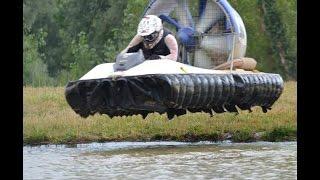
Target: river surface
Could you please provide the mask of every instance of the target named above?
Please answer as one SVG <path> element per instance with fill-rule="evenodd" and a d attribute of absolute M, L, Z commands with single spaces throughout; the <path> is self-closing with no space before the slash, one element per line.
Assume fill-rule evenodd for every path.
<path fill-rule="evenodd" d="M 107 143 L 100 143 L 80 144 L 71 146 L 61 145 L 23 146 L 23 179 L 291 179 L 297 179 L 297 142 L 285 142 L 275 143 L 267 142 L 239 143 L 223 142 L 219 143 L 203 142 L 194 143 L 172 142 L 111 142 Z"/>

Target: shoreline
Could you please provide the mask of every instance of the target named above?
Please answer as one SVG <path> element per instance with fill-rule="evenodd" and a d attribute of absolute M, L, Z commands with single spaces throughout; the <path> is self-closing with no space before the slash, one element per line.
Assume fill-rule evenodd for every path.
<path fill-rule="evenodd" d="M 187 142 L 199 142 L 201 141 L 220 142 L 229 140 L 233 143 L 248 143 L 261 141 L 268 142 L 278 142 L 297 141 L 296 130 L 288 131 L 284 131 L 280 129 L 276 129 L 270 132 L 259 132 L 251 134 L 244 132 L 239 132 L 236 134 L 227 133 L 221 134 L 201 134 L 203 135 L 186 134 L 184 139 L 180 139 L 174 136 L 161 136 L 157 135 L 153 137 L 149 138 L 141 139 L 98 139 L 86 140 L 76 139 L 69 141 L 64 141 L 57 143 L 52 142 L 48 141 L 32 142 L 24 142 L 23 146 L 29 146 L 52 145 L 73 145 L 93 143 L 121 142 L 145 142 L 164 141 Z"/>

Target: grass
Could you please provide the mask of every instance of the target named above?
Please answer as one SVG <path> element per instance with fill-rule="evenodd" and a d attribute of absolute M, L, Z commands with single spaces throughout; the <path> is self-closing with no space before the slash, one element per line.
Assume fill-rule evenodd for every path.
<path fill-rule="evenodd" d="M 285 82 L 284 88 L 284 92 L 268 113 L 263 113 L 260 107 L 254 107 L 252 113 L 242 110 L 238 116 L 231 113 L 217 114 L 212 117 L 204 113 L 189 113 L 183 116 L 177 117 L 170 121 L 167 120 L 166 115 L 149 114 L 145 120 L 141 116 L 121 117 L 115 117 L 112 119 L 105 115 L 96 114 L 85 119 L 76 114 L 69 106 L 64 97 L 64 87 L 24 87 L 23 92 L 23 138 L 24 144 L 60 144 L 92 142 L 117 141 L 140 141 L 163 140 L 190 141 L 198 141 L 202 140 L 217 141 L 228 139 L 237 142 L 247 142 L 259 140 L 270 141 L 279 141 L 296 140 L 297 120 L 296 108 L 297 96 L 296 89 L 297 83 L 293 81 Z"/>

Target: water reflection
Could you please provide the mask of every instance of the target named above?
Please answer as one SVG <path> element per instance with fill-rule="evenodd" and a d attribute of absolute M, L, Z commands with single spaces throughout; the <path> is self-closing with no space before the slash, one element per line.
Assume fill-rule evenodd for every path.
<path fill-rule="evenodd" d="M 202 142 L 198 143 L 166 142 L 121 142 L 117 143 L 102 143 L 82 144 L 75 147 L 57 146 L 52 145 L 48 146 L 24 147 L 24 179 L 129 179 L 236 179 L 296 179 L 297 171 L 297 158 L 296 142 L 268 143 L 264 142 L 250 143 L 231 143 L 227 142 L 219 143 Z"/>

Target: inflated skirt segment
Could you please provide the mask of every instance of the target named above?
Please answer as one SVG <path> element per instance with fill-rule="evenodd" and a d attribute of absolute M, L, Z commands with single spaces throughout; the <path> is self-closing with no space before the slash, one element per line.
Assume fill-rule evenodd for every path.
<path fill-rule="evenodd" d="M 162 74 L 131 76 L 99 79 L 81 80 L 70 82 L 66 85 L 65 96 L 67 101 L 74 111 L 82 117 L 87 117 L 96 113 L 105 114 L 111 117 L 118 116 L 125 116 L 141 114 L 144 118 L 150 113 L 157 112 L 161 114 L 166 113 L 170 120 L 175 116 L 186 114 L 187 111 L 192 112 L 205 112 L 210 114 L 227 112 L 238 112 L 237 107 L 242 110 L 247 110 L 251 111 L 251 107 L 256 106 L 262 107 L 263 112 L 267 112 L 280 96 L 283 90 L 283 81 L 280 75 L 276 74 L 262 73 L 257 73 L 253 74 Z"/>

